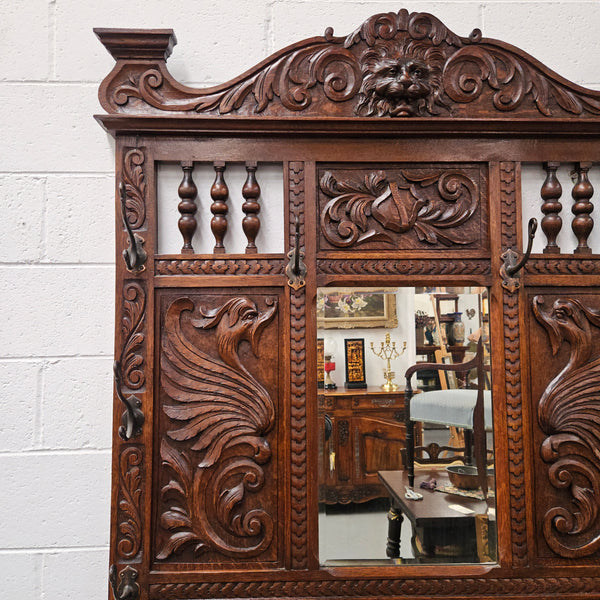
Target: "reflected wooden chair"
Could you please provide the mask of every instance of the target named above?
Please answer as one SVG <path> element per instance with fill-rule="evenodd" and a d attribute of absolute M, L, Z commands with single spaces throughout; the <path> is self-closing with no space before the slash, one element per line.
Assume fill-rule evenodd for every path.
<path fill-rule="evenodd" d="M 466 464 L 476 463 L 482 491 L 487 492 L 486 464 L 487 460 L 486 430 L 492 430 L 492 414 L 491 391 L 485 389 L 489 367 L 485 366 L 483 341 L 479 339 L 476 354 L 471 360 L 459 364 L 418 363 L 408 368 L 405 374 L 406 379 L 405 398 L 406 454 L 406 466 L 410 485 L 414 486 L 414 474 L 415 462 L 427 464 L 436 463 L 449 463 L 460 459 Z M 415 447 L 414 431 L 416 422 L 435 424 L 464 429 L 464 447 L 431 445 Z M 412 378 L 415 373 L 433 370 L 440 372 L 452 372 L 458 375 L 457 380 L 462 380 L 464 387 L 457 389 L 448 389 L 428 391 L 417 393 L 413 390 Z M 474 368 L 476 372 L 474 383 L 469 384 L 469 374 Z M 442 456 L 445 452 L 448 456 Z"/>

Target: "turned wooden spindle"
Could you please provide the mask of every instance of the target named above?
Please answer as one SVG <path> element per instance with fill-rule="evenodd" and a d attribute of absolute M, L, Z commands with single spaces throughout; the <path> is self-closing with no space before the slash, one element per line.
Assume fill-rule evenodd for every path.
<path fill-rule="evenodd" d="M 228 225 L 227 220 L 228 207 L 226 203 L 229 195 L 228 187 L 224 179 L 225 163 L 221 161 L 215 161 L 213 165 L 215 172 L 215 180 L 211 188 L 210 192 L 213 202 L 211 206 L 211 211 L 214 216 L 211 220 L 211 229 L 215 239 L 215 245 L 212 253 L 218 254 L 225 253 L 224 238 L 226 234 Z"/>
<path fill-rule="evenodd" d="M 592 162 L 581 162 L 575 164 L 576 181 L 572 191 L 572 196 L 575 202 L 572 207 L 572 212 L 574 216 L 572 223 L 572 229 L 578 241 L 578 245 L 574 252 L 580 254 L 592 254 L 591 248 L 586 244 L 593 227 L 593 220 L 590 214 L 593 210 L 593 205 L 590 201 L 594 191 L 593 187 L 588 178 L 588 172 L 592 165 Z"/>
<path fill-rule="evenodd" d="M 555 254 L 560 254 L 560 248 L 557 244 L 556 241 L 562 227 L 562 220 L 560 213 L 562 209 L 562 205 L 559 200 L 562 194 L 562 187 L 557 177 L 556 172 L 561 163 L 557 162 L 546 162 L 542 164 L 546 172 L 546 178 L 541 188 L 541 196 L 544 201 L 542 205 L 541 210 L 544 215 L 541 222 L 541 227 L 547 239 L 547 244 L 542 253 Z"/>
<path fill-rule="evenodd" d="M 178 223 L 179 229 L 182 235 L 184 243 L 180 253 L 187 254 L 193 253 L 192 239 L 197 228 L 197 221 L 195 217 L 197 210 L 197 206 L 195 200 L 197 196 L 197 188 L 193 180 L 192 175 L 194 167 L 193 162 L 183 161 L 181 165 L 183 172 L 183 178 L 178 189 L 178 193 L 181 200 L 178 207 L 181 216 Z"/>
<path fill-rule="evenodd" d="M 247 178 L 242 189 L 242 194 L 245 200 L 242 206 L 245 216 L 242 221 L 242 227 L 248 241 L 245 251 L 248 254 L 257 253 L 257 249 L 255 242 L 257 236 L 260 229 L 260 220 L 258 216 L 260 209 L 258 201 L 261 191 L 256 179 L 255 175 L 257 168 L 257 162 L 246 162 Z"/>

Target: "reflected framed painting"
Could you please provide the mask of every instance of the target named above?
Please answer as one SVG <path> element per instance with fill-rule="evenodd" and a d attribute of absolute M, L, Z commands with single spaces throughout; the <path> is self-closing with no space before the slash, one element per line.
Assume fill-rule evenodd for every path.
<path fill-rule="evenodd" d="M 379 328 L 392 328 L 397 327 L 396 295 L 395 290 L 358 288 L 319 288 L 317 295 L 317 327 L 323 329 Z"/>

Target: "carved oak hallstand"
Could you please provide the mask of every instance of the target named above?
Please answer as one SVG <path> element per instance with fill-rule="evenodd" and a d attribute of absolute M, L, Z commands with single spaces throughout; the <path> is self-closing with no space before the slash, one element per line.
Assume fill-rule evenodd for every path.
<path fill-rule="evenodd" d="M 373 16 L 347 37 L 335 37 L 332 31 L 285 48 L 229 83 L 206 89 L 185 88 L 170 77 L 165 63 L 176 41 L 172 30 L 95 30 L 117 64 L 99 88 L 104 114 L 95 117 L 116 139 L 117 274 L 116 283 L 116 340 L 110 594 L 115 600 L 134 599 L 387 597 L 392 598 L 600 598 L 600 259 L 587 244 L 593 227 L 593 178 L 600 160 L 600 93 L 574 85 L 517 48 L 480 36 L 458 37 L 432 15 L 402 11 Z M 471 565 L 320 567 L 318 555 L 318 447 L 315 296 L 317 286 L 372 286 L 489 286 L 497 487 L 498 563 Z M 283 170 L 284 245 L 279 252 L 264 253 L 258 242 L 268 199 L 260 194 L 261 168 L 275 164 Z M 181 238 L 179 253 L 159 254 L 158 177 L 160 163 L 177 163 L 181 183 L 172 190 Z M 522 259 L 528 235 L 522 224 L 521 172 L 525 162 L 542 173 L 538 203 L 543 251 Z M 201 255 L 194 250 L 200 224 L 209 222 L 215 249 Z M 238 226 L 246 248 L 241 254 L 227 252 L 231 231 Z M 214 176 L 210 189 L 199 189 L 195 174 L 208 164 Z M 246 182 L 234 190 L 227 176 L 233 165 L 242 165 Z M 559 232 L 572 228 L 577 247 L 559 247 Z M 230 207 L 241 204 L 241 224 L 232 222 Z M 559 173 L 561 165 L 572 173 L 572 182 Z"/>

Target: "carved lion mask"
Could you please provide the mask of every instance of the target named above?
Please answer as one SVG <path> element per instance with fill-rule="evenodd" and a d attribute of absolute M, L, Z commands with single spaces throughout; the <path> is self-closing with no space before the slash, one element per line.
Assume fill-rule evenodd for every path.
<path fill-rule="evenodd" d="M 381 45 L 370 48 L 364 53 L 361 61 L 363 77 L 362 85 L 359 91 L 359 102 L 356 110 L 358 114 L 369 116 L 383 116 L 387 115 L 405 117 L 420 115 L 424 110 L 431 114 L 436 114 L 434 105 L 446 106 L 441 97 L 443 92 L 441 82 L 442 69 L 445 59 L 443 53 L 437 48 L 411 40 L 399 46 Z"/>

